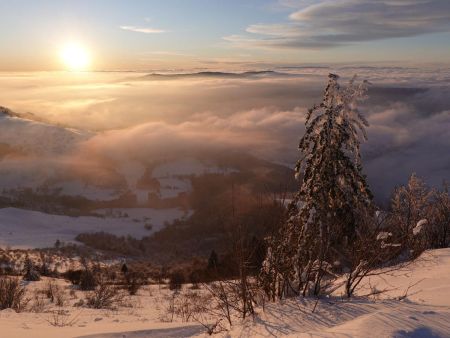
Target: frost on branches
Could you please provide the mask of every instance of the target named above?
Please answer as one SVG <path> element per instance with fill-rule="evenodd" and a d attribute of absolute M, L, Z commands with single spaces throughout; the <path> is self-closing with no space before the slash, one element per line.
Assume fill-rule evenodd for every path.
<path fill-rule="evenodd" d="M 309 110 L 305 121 L 306 131 L 299 144 L 301 155 L 295 168 L 296 176 L 301 182 L 300 188 L 289 208 L 289 221 L 282 228 L 278 237 L 272 244 L 270 259 L 278 268 L 275 276 L 262 276 L 262 280 L 267 282 L 266 288 L 272 288 L 273 297 L 284 295 L 288 293 L 319 294 L 323 276 L 329 272 L 330 262 L 346 257 L 339 257 L 356 235 L 360 218 L 368 213 L 372 206 L 372 195 L 362 171 L 360 152 L 360 142 L 367 139 L 365 128 L 369 124 L 357 108 L 357 103 L 366 97 L 367 82 L 357 83 L 354 77 L 345 88 L 338 85 L 338 75 L 330 74 L 322 102 Z"/>
<path fill-rule="evenodd" d="M 338 235 L 340 240 L 345 236 L 350 240 L 354 235 L 358 211 L 371 205 L 372 196 L 362 172 L 360 153 L 360 134 L 365 141 L 367 137 L 365 129 L 368 125 L 367 121 L 357 109 L 357 102 L 365 97 L 367 87 L 365 82 L 358 84 L 352 79 L 347 87 L 341 88 L 337 82 L 338 76 L 330 73 L 329 81 L 324 94 L 323 102 L 309 110 L 306 121 L 306 132 L 300 141 L 299 148 L 302 155 L 296 166 L 295 170 L 298 177 L 302 177 L 302 182 L 296 201 L 301 202 L 301 207 L 295 202 L 293 206 L 294 212 L 303 223 L 310 224 L 322 224 L 317 230 L 323 233 L 329 226 L 334 236 Z"/>

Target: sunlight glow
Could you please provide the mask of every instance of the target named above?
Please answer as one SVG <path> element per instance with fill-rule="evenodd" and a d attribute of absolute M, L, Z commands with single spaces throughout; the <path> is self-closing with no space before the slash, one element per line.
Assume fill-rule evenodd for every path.
<path fill-rule="evenodd" d="M 61 49 L 60 56 L 62 61 L 69 70 L 74 71 L 81 71 L 85 70 L 89 67 L 90 63 L 90 56 L 87 50 L 82 45 L 75 43 L 71 43 L 66 45 Z"/>

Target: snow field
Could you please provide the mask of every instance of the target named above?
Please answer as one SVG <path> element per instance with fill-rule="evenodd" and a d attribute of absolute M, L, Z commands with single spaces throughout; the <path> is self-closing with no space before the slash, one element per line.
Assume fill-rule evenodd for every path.
<path fill-rule="evenodd" d="M 240 322 L 237 318 L 230 331 L 219 333 L 218 337 L 373 337 L 381 338 L 386 337 L 406 338 L 421 337 L 450 337 L 450 249 L 441 249 L 427 252 L 405 270 L 373 277 L 364 281 L 363 287 L 358 291 L 360 295 L 350 300 L 343 299 L 337 296 L 319 300 L 311 299 L 293 298 L 282 302 L 266 303 L 265 309 L 258 308 L 256 317 Z M 192 337 L 206 337 L 207 335 L 199 324 L 192 320 L 184 321 L 176 315 L 173 321 L 168 320 L 167 307 L 173 296 L 172 292 L 163 286 L 151 285 L 141 289 L 137 296 L 128 296 L 120 307 L 114 310 L 98 310 L 73 306 L 84 294 L 76 290 L 63 308 L 67 313 L 68 318 L 76 318 L 72 326 L 56 327 L 50 324 L 52 312 L 56 307 L 48 302 L 41 313 L 24 312 L 19 313 L 9 310 L 0 311 L 0 323 L 2 337 L 13 338 L 29 338 L 31 333 L 36 338 L 84 337 L 95 338 Z M 27 290 L 31 295 L 34 290 L 44 287 L 46 280 L 27 284 Z M 372 297 L 360 297 L 369 290 L 375 288 L 382 290 L 390 290 Z M 58 284 L 65 288 L 68 294 L 71 287 L 68 283 L 58 280 Z M 182 292 L 203 292 L 189 289 L 186 285 Z"/>

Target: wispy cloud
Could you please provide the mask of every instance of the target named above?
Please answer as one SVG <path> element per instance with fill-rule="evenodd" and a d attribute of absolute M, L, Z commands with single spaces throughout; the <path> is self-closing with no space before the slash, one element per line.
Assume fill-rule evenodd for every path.
<path fill-rule="evenodd" d="M 181 52 L 173 51 L 168 51 L 161 50 L 157 51 L 152 51 L 146 52 L 143 54 L 154 55 L 171 56 L 194 56 L 191 54 L 189 54 Z"/>
<path fill-rule="evenodd" d="M 166 30 L 148 27 L 127 26 L 126 26 L 120 26 L 121 29 L 130 31 L 148 34 L 154 34 L 167 32 Z"/>
<path fill-rule="evenodd" d="M 450 31 L 450 0 L 385 0 L 381 1 L 363 0 L 347 0 L 327 1 L 323 0 L 311 5 L 306 1 L 284 0 L 281 4 L 294 10 L 289 16 L 289 21 L 276 24 L 256 24 L 248 26 L 245 34 L 230 36 L 224 39 L 242 47 L 309 49 L 335 47 L 360 42 L 405 37 L 411 37 L 425 34 Z"/>

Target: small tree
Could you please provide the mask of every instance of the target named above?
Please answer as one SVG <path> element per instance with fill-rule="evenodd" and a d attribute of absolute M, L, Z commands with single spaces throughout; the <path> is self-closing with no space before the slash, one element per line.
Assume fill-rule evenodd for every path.
<path fill-rule="evenodd" d="M 61 241 L 58 239 L 57 239 L 54 244 L 55 249 L 57 249 L 61 248 Z"/>
<path fill-rule="evenodd" d="M 41 276 L 49 277 L 52 275 L 52 271 L 50 271 L 50 265 L 52 262 L 51 257 L 47 256 L 43 253 L 41 251 L 40 256 L 41 260 L 41 264 L 39 268 L 39 272 Z"/>
<path fill-rule="evenodd" d="M 387 263 L 395 261 L 403 250 L 401 245 L 395 241 L 386 223 L 387 216 L 378 210 L 374 215 L 370 214 L 360 222 L 356 236 L 351 246 L 346 247 L 349 251 L 344 254 L 346 259 L 345 266 L 346 273 L 344 273 L 345 281 L 345 293 L 347 297 L 351 297 L 360 285 L 365 277 L 376 275 L 402 269 L 403 264 L 395 264 L 380 271 L 378 269 Z"/>
<path fill-rule="evenodd" d="M 123 263 L 121 268 L 121 272 L 125 275 L 127 274 L 128 270 L 128 265 L 127 267 L 126 263 Z"/>
<path fill-rule="evenodd" d="M 212 250 L 210 255 L 208 261 L 207 269 L 210 270 L 217 269 L 218 265 L 218 257 L 217 253 L 213 250 Z"/>
<path fill-rule="evenodd" d="M 172 290 L 180 290 L 182 286 L 186 281 L 185 277 L 183 273 L 179 271 L 174 271 L 176 272 L 171 273 L 169 277 L 169 289 Z"/>
<path fill-rule="evenodd" d="M 96 274 L 94 271 L 94 269 L 90 268 L 87 262 L 83 261 L 82 263 L 84 268 L 83 269 L 80 274 L 80 276 L 79 285 L 81 290 L 86 291 L 94 290 L 98 283 Z M 98 273 L 100 271 L 97 271 L 97 275 Z"/>
<path fill-rule="evenodd" d="M 78 269 L 78 270 L 69 269 L 63 273 L 64 278 L 68 280 L 74 285 L 80 285 L 81 277 L 83 273 L 83 270 Z"/>
<path fill-rule="evenodd" d="M 447 248 L 450 244 L 450 203 L 449 186 L 447 182 L 444 182 L 442 190 L 435 190 L 433 193 L 431 210 L 430 223 L 426 232 L 427 248 Z"/>
<path fill-rule="evenodd" d="M 32 261 L 28 256 L 25 261 L 25 272 L 23 278 L 24 280 L 29 281 L 38 281 L 40 280 L 40 276 Z"/>
<path fill-rule="evenodd" d="M 414 173 L 410 177 L 407 185 L 398 187 L 394 191 L 391 202 L 390 223 L 397 241 L 401 243 L 405 249 L 415 250 L 414 255 L 420 254 L 422 248 L 417 247 L 417 242 L 413 230 L 419 221 L 429 219 L 433 191 L 429 189 L 423 180 Z"/>

